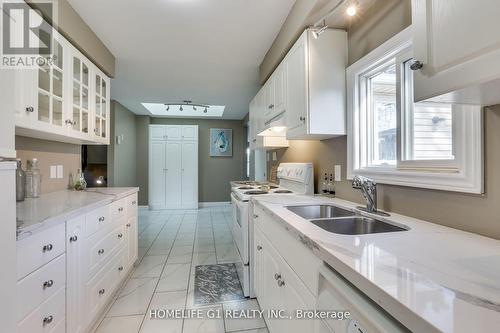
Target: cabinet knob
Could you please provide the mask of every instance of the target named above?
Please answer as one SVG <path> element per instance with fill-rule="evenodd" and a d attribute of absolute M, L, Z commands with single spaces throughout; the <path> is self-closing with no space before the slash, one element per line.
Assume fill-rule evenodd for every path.
<path fill-rule="evenodd" d="M 103 253 L 105 252 L 104 249 L 99 249 L 98 252 L 99 255 L 105 254 Z"/>
<path fill-rule="evenodd" d="M 257 214 L 253 214 L 253 218 L 258 218 L 259 216 Z"/>
<path fill-rule="evenodd" d="M 117 211 L 122 212 L 123 211 L 123 207 L 121 207 L 117 209 L 119 210 Z"/>
<path fill-rule="evenodd" d="M 123 271 L 124 267 L 123 269 L 123 266 L 120 266 L 118 269 L 118 271 Z"/>
<path fill-rule="evenodd" d="M 419 70 L 423 68 L 423 63 L 420 61 L 417 60 L 415 61 L 410 65 L 410 69 L 414 71 Z"/>
<path fill-rule="evenodd" d="M 273 109 L 274 108 L 274 104 L 270 104 L 268 107 L 269 109 Z"/>
<path fill-rule="evenodd" d="M 123 234 L 121 233 L 120 234 L 119 232 L 118 237 L 120 240 L 123 236 Z"/>
<path fill-rule="evenodd" d="M 276 280 L 280 280 L 281 278 L 281 274 L 277 273 L 274 274 L 274 279 Z"/>
<path fill-rule="evenodd" d="M 105 219 L 104 215 L 103 217 L 102 215 L 99 219 L 99 222 L 103 222 Z"/>
<path fill-rule="evenodd" d="M 34 112 L 34 107 L 33 106 L 29 106 L 25 108 L 26 112 L 32 112 L 30 113 Z"/>
<path fill-rule="evenodd" d="M 132 205 L 136 205 L 136 201 L 132 201 Z"/>
<path fill-rule="evenodd" d="M 51 323 L 53 320 L 53 316 L 51 315 L 48 316 L 43 319 L 43 325 L 47 325 Z"/>
<path fill-rule="evenodd" d="M 262 246 L 258 245 L 257 248 L 258 251 L 261 251 L 262 250 Z"/>
<path fill-rule="evenodd" d="M 70 242 L 75 242 L 79 239 L 78 238 L 76 235 L 69 238 Z"/>
<path fill-rule="evenodd" d="M 53 286 L 54 282 L 53 280 L 47 280 L 49 281 L 45 281 L 43 284 L 43 289 L 51 288 Z"/>
<path fill-rule="evenodd" d="M 299 117 L 300 121 L 305 121 L 306 119 L 306 117 L 301 117 L 303 116 Z"/>
<path fill-rule="evenodd" d="M 105 293 L 105 289 L 100 289 L 98 293 L 100 294 L 98 295 L 103 295 Z"/>
<path fill-rule="evenodd" d="M 285 281 L 284 281 L 280 279 L 281 280 L 277 280 L 279 281 L 277 282 L 279 287 L 283 287 L 285 285 Z"/>
<path fill-rule="evenodd" d="M 132 224 L 128 223 L 127 222 L 126 227 L 131 227 L 131 225 Z"/>
<path fill-rule="evenodd" d="M 51 244 L 46 244 L 48 245 L 44 245 L 42 250 L 44 251 L 42 252 L 49 252 L 53 249 L 53 245 Z"/>

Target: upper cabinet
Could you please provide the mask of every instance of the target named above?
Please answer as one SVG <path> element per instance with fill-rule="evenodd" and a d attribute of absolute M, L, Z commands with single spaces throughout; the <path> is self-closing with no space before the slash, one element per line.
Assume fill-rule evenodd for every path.
<path fill-rule="evenodd" d="M 52 52 L 54 60 L 48 64 L 32 69 L 17 70 L 14 83 L 16 87 L 15 104 L 16 134 L 31 137 L 71 143 L 88 144 L 109 144 L 110 90 L 110 79 L 53 28 L 52 35 Z"/>
<path fill-rule="evenodd" d="M 345 71 L 347 64 L 347 34 L 344 30 L 327 29 L 317 39 L 313 37 L 312 30 L 308 29 L 300 37 L 288 54 L 284 61 L 285 66 L 286 108 L 287 139 L 324 139 L 346 134 L 346 98 Z"/>
<path fill-rule="evenodd" d="M 488 0 L 468 1 L 412 0 L 412 14 L 414 59 L 419 62 L 413 64 L 411 68 L 415 71 L 414 80 L 414 94 L 415 102 L 438 96 L 441 101 L 486 105 L 496 104 L 500 102 L 500 60 L 500 34 L 494 32 L 500 31 L 500 21 L 497 16 L 500 11 L 500 2 Z"/>

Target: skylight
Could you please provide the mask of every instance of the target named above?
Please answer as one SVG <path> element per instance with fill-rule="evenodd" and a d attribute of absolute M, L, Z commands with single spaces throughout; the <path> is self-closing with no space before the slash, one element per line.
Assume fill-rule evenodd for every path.
<path fill-rule="evenodd" d="M 151 115 L 156 116 L 184 118 L 187 117 L 203 118 L 208 117 L 212 118 L 217 117 L 222 117 L 226 106 L 214 105 L 206 105 L 206 108 L 203 106 L 184 104 L 172 104 L 166 105 L 163 103 L 141 103 L 150 113 Z"/>

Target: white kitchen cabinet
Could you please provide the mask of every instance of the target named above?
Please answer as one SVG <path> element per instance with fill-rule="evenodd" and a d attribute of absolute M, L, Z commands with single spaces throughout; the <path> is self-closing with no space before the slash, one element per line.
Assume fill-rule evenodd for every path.
<path fill-rule="evenodd" d="M 154 209 L 194 209 L 198 207 L 198 125 L 150 125 L 149 188 L 149 205 Z"/>
<path fill-rule="evenodd" d="M 85 244 L 85 214 L 70 220 L 66 222 L 66 275 L 67 293 L 66 291 L 67 332 L 71 332 L 78 333 L 85 332 L 86 324 L 86 300 L 85 287 L 87 272 L 87 268 L 83 261 L 87 254 Z"/>
<path fill-rule="evenodd" d="M 15 90 L 15 116 L 16 134 L 36 138 L 79 144 L 109 144 L 110 79 L 68 41 L 53 28 L 52 33 L 52 45 L 54 61 L 34 69 L 25 69 L 16 71 L 14 80 Z"/>
<path fill-rule="evenodd" d="M 274 95 L 273 106 L 273 112 L 272 116 L 278 115 L 286 110 L 286 77 L 285 64 L 283 63 L 278 66 L 278 67 L 273 74 Z"/>
<path fill-rule="evenodd" d="M 307 29 L 300 37 L 284 59 L 285 70 L 287 139 L 325 139 L 346 134 L 346 103 L 345 70 L 347 63 L 347 33 L 341 30 L 331 29 L 325 30 L 318 39 L 313 38 L 311 29 Z"/>
<path fill-rule="evenodd" d="M 500 88 L 500 35 L 494 32 L 500 31 L 500 21 L 498 17 L 500 10 L 500 2 L 488 0 L 468 1 L 412 0 L 412 22 L 414 59 L 420 62 L 421 66 L 414 65 L 415 72 L 414 79 L 414 95 L 415 101 L 421 101 L 432 97 L 439 96 L 439 100 L 458 103 L 485 105 L 499 104 L 500 100 L 498 92 Z"/>

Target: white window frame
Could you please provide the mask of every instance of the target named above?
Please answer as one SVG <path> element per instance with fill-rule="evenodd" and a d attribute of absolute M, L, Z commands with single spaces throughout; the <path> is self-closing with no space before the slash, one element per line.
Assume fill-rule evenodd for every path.
<path fill-rule="evenodd" d="M 367 89 L 363 84 L 367 74 L 382 66 L 390 59 L 396 57 L 396 64 L 400 64 L 412 54 L 412 32 L 410 26 L 352 65 L 347 70 L 347 131 L 348 135 L 347 144 L 347 178 L 351 180 L 354 175 L 361 175 L 372 178 L 378 183 L 422 188 L 479 194 L 483 192 L 483 114 L 481 106 L 473 105 L 453 105 L 453 128 L 454 142 L 453 151 L 455 158 L 451 160 L 404 160 L 405 148 L 403 144 L 406 133 L 403 125 L 405 112 L 402 112 L 405 90 L 401 83 L 401 77 L 402 65 L 397 66 L 397 113 L 397 165 L 370 165 L 370 149 L 367 149 L 368 141 L 368 127 L 366 123 L 366 94 L 361 93 Z"/>

